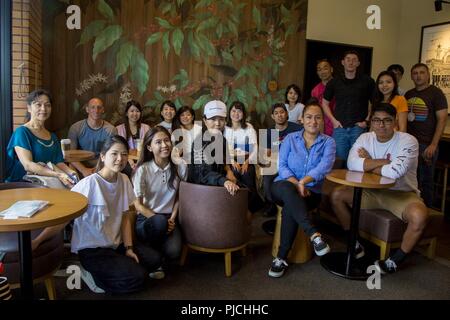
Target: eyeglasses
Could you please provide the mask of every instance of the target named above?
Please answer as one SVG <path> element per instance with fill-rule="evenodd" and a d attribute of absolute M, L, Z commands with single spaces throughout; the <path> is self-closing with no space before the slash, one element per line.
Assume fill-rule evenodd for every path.
<path fill-rule="evenodd" d="M 374 118 L 371 120 L 373 124 L 379 126 L 382 122 L 384 126 L 392 125 L 394 121 L 394 119 L 390 118 L 386 118 L 382 119 L 378 118 Z"/>

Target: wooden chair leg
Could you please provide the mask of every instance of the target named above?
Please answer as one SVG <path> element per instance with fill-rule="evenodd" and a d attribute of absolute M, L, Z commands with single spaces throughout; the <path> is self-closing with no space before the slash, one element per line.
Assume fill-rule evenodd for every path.
<path fill-rule="evenodd" d="M 390 244 L 386 242 L 382 242 L 382 244 L 380 246 L 380 260 L 385 260 L 388 258 L 390 251 L 391 244 L 390 246 Z"/>
<path fill-rule="evenodd" d="M 241 253 L 243 257 L 246 257 L 247 253 L 247 247 L 245 247 L 241 249 Z"/>
<path fill-rule="evenodd" d="M 54 280 L 53 276 L 52 276 L 45 279 L 45 284 L 47 292 L 50 301 L 51 300 L 56 300 L 56 292 L 55 287 Z"/>
<path fill-rule="evenodd" d="M 231 266 L 231 252 L 229 251 L 227 252 L 225 252 L 225 273 L 227 277 L 231 277 L 232 273 Z"/>
<path fill-rule="evenodd" d="M 435 236 L 430 242 L 427 249 L 427 253 L 426 253 L 428 258 L 430 259 L 434 259 L 435 258 L 435 254 L 437 242 L 437 238 Z"/>
<path fill-rule="evenodd" d="M 189 248 L 187 245 L 183 245 L 182 254 L 181 252 L 180 261 L 180 266 L 184 266 L 184 265 L 186 261 L 187 256 Z"/>

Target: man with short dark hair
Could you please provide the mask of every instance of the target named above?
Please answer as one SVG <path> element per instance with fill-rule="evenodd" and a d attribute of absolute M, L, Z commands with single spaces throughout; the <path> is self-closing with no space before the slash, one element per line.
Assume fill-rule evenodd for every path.
<path fill-rule="evenodd" d="M 395 185 L 389 189 L 364 189 L 361 201 L 361 209 L 384 209 L 389 211 L 400 219 L 407 223 L 407 228 L 403 236 L 400 248 L 386 260 L 376 261 L 375 265 L 382 274 L 395 272 L 406 256 L 414 247 L 420 239 L 428 221 L 428 211 L 421 198 L 417 185 L 417 169 L 419 146 L 416 138 L 409 134 L 395 130 L 396 108 L 390 104 L 382 103 L 373 107 L 373 114 L 371 118 L 371 127 L 373 131 L 363 134 L 358 138 L 350 151 L 347 163 L 349 169 L 362 172 L 370 172 L 396 180 Z M 349 236 L 351 214 L 349 209 L 353 200 L 353 191 L 351 187 L 341 186 L 333 190 L 331 197 L 333 208 L 343 228 Z M 364 249 L 357 240 L 354 257 L 359 258 L 364 256 Z"/>
<path fill-rule="evenodd" d="M 370 112 L 370 107 L 369 102 L 372 98 L 375 86 L 375 82 L 370 76 L 363 74 L 359 74 L 357 70 L 360 64 L 358 53 L 355 51 L 346 51 L 341 62 L 344 68 L 344 74 L 333 78 L 327 83 L 322 102 L 322 106 L 326 116 L 332 121 L 334 129 L 333 137 L 336 141 L 336 157 L 346 160 L 351 147 L 356 140 L 367 128 L 367 122 Z M 330 102 L 334 97 L 336 101 L 334 112 L 330 110 Z"/>
<path fill-rule="evenodd" d="M 68 133 L 68 137 L 71 141 L 71 148 L 91 151 L 95 153 L 95 159 L 84 162 L 72 162 L 72 165 L 85 177 L 91 174 L 95 171 L 95 166 L 104 142 L 109 136 L 117 134 L 117 129 L 111 124 L 103 119 L 104 109 L 103 101 L 99 98 L 96 97 L 89 100 L 88 104 L 86 105 L 85 110 L 88 115 L 87 119 L 81 120 L 73 124 L 70 128 Z"/>
<path fill-rule="evenodd" d="M 444 131 L 447 119 L 447 113 L 448 103 L 442 90 L 433 85 L 430 85 L 430 73 L 426 64 L 418 63 L 411 68 L 411 77 L 416 87 L 406 92 L 405 97 L 408 102 L 409 113 L 408 118 L 407 132 L 416 137 L 419 142 L 418 182 L 425 204 L 429 207 L 433 205 L 434 174 L 435 165 L 438 155 L 438 147 L 439 141 Z"/>

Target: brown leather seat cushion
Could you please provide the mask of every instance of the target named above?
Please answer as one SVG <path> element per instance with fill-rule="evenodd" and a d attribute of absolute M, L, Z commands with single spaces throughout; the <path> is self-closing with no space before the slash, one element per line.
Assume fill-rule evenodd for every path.
<path fill-rule="evenodd" d="M 360 215 L 359 226 L 360 230 L 364 231 L 377 238 L 386 242 L 400 242 L 407 225 L 387 210 L 379 209 L 373 209 L 369 210 L 361 210 Z M 330 194 L 337 184 L 326 180 L 324 183 L 322 190 L 322 199 L 319 208 L 323 211 L 334 215 L 330 200 Z M 433 214 L 431 214 L 428 224 L 422 237 L 427 238 L 436 236 L 440 227 L 442 224 L 442 216 Z"/>
<path fill-rule="evenodd" d="M 33 253 L 33 263 L 32 267 L 33 275 L 33 279 L 41 277 L 53 271 L 60 265 L 63 258 L 64 245 L 62 232 L 42 243 Z M 5 268 L 4 277 L 5 275 L 10 283 L 20 283 L 19 266 L 18 237 L 17 232 L 2 232 L 0 235 L 0 251 L 8 252 L 3 260 Z M 40 232 L 42 230 L 36 230 L 32 232 L 32 238 L 36 237 Z"/>
<path fill-rule="evenodd" d="M 247 219 L 248 190 L 240 189 L 233 197 L 228 193 L 224 187 L 200 185 L 182 182 L 180 186 L 179 199 L 180 207 L 179 217 L 180 225 L 185 241 L 189 244 L 205 248 L 216 249 L 234 248 L 242 245 L 249 241 L 250 235 L 250 225 Z"/>

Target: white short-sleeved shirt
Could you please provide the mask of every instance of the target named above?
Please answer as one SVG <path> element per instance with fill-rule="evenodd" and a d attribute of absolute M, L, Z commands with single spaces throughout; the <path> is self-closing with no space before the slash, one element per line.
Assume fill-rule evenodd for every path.
<path fill-rule="evenodd" d="M 224 132 L 224 136 L 227 142 L 230 151 L 237 149 L 249 152 L 251 156 L 252 164 L 256 159 L 257 138 L 256 131 L 250 123 L 247 123 L 247 126 L 244 130 L 242 127 L 236 130 L 230 127 L 226 126 Z"/>
<path fill-rule="evenodd" d="M 191 157 L 190 156 L 192 148 L 193 143 L 196 135 L 202 134 L 202 127 L 196 123 L 194 123 L 193 127 L 189 130 L 182 128 L 178 129 L 173 132 L 171 138 L 175 148 L 176 147 L 183 150 L 183 157 L 186 161 L 190 161 Z M 183 138 L 181 143 L 174 144 L 181 139 L 180 134 Z"/>
<path fill-rule="evenodd" d="M 170 134 L 172 131 L 172 123 L 166 122 L 167 121 L 163 121 L 158 124 L 158 125 L 163 127 L 167 129 L 169 132 Z"/>
<path fill-rule="evenodd" d="M 143 197 L 143 202 L 144 206 L 151 209 L 156 213 L 163 214 L 171 214 L 176 200 L 177 192 L 179 187 L 180 179 L 176 178 L 174 181 L 174 188 L 169 188 L 168 184 L 171 173 L 169 164 L 163 169 L 157 166 L 155 162 L 153 161 L 146 162 L 137 169 L 133 177 L 134 190 L 136 197 Z M 177 167 L 179 176 L 184 182 L 187 178 L 187 164 L 181 163 Z"/>
<path fill-rule="evenodd" d="M 88 198 L 88 207 L 86 212 L 75 220 L 73 230 L 71 245 L 72 252 L 76 253 L 80 250 L 87 248 L 115 248 L 122 243 L 121 225 L 123 213 L 129 210 L 130 205 L 134 202 L 135 197 L 131 183 L 129 179 L 125 174 L 119 173 L 116 182 L 111 183 L 106 180 L 97 173 L 95 173 L 83 179 L 70 190 L 82 194 Z"/>
<path fill-rule="evenodd" d="M 289 104 L 285 104 L 286 107 L 288 111 L 289 117 L 288 116 L 288 121 L 298 123 L 298 120 L 301 116 L 303 112 L 303 110 L 305 106 L 301 103 L 297 103 L 293 109 L 291 111 L 289 108 Z"/>

